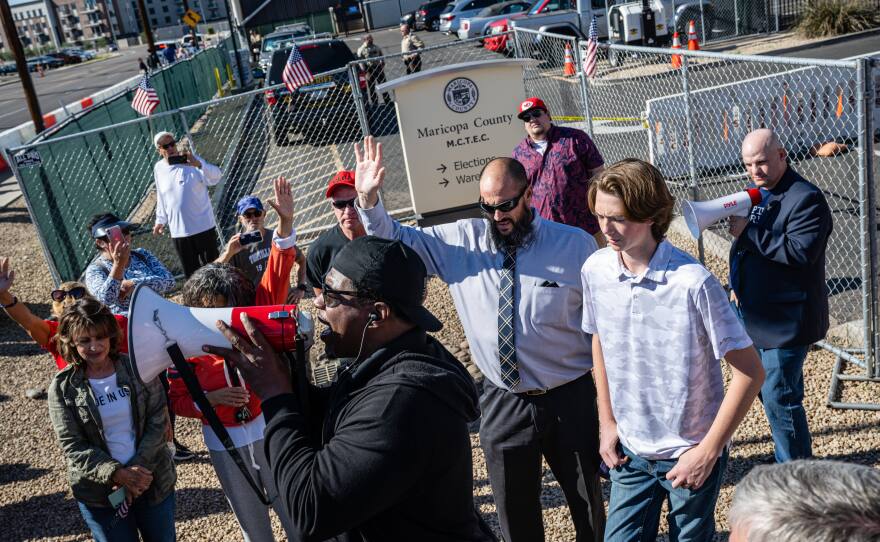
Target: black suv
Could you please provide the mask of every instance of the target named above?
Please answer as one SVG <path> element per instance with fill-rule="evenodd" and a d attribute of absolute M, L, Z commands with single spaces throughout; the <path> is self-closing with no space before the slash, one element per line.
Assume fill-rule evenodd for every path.
<path fill-rule="evenodd" d="M 423 29 L 433 31 L 438 31 L 440 22 L 439 17 L 441 13 L 450 2 L 450 0 L 437 0 L 421 4 L 415 12 L 415 23 L 416 29 Z"/>
<path fill-rule="evenodd" d="M 290 143 L 288 136 L 291 131 L 302 136 L 311 144 L 333 139 L 337 141 L 355 140 L 360 137 L 360 127 L 347 71 L 326 75 L 319 74 L 343 68 L 356 58 L 344 42 L 337 39 L 316 39 L 297 43 L 298 48 L 310 72 L 316 77 L 312 83 L 298 88 L 292 93 L 284 86 L 264 91 L 269 114 L 270 128 L 276 145 L 283 146 Z M 273 87 L 282 83 L 282 76 L 291 48 L 287 47 L 275 51 L 270 62 L 266 86 Z M 361 73 L 358 77 L 358 83 L 361 89 L 367 88 L 365 78 Z"/>

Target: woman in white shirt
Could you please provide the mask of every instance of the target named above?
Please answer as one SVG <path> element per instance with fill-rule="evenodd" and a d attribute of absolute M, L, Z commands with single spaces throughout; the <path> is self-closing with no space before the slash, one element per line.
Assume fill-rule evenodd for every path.
<path fill-rule="evenodd" d="M 107 308 L 94 299 L 83 298 L 63 311 L 55 339 L 59 352 L 69 365 L 55 376 L 49 390 L 49 409 L 51 421 L 67 463 L 69 479 L 74 497 L 95 540 L 137 542 L 139 534 L 145 542 L 176 540 L 174 520 L 176 474 L 167 440 L 168 418 L 165 395 L 158 378 L 145 385 L 134 372 L 126 356 L 118 353 L 120 331 L 117 321 Z"/>

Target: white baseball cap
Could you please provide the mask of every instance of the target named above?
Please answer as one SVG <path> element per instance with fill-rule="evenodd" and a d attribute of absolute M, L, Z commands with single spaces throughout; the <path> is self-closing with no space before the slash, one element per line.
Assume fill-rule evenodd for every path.
<path fill-rule="evenodd" d="M 167 136 L 169 136 L 174 139 L 176 139 L 173 133 L 167 131 L 163 131 L 158 133 L 154 136 L 153 142 L 154 140 L 154 147 L 158 148 L 159 146 L 159 141 L 163 138 Z"/>

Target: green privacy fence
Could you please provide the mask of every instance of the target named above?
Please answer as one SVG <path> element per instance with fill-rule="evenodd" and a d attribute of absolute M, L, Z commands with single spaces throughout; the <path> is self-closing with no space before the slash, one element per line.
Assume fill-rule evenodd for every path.
<path fill-rule="evenodd" d="M 155 113 L 175 110 L 185 106 L 210 100 L 217 92 L 215 68 L 219 70 L 223 82 L 227 82 L 227 66 L 230 62 L 230 49 L 228 38 L 217 46 L 202 50 L 189 59 L 179 61 L 172 65 L 153 73 L 150 77 L 151 86 L 156 89 L 160 103 Z M 73 117 L 51 132 L 45 139 L 52 139 L 136 119 L 140 116 L 131 107 L 135 90 L 129 90 L 94 106 L 86 111 Z"/>

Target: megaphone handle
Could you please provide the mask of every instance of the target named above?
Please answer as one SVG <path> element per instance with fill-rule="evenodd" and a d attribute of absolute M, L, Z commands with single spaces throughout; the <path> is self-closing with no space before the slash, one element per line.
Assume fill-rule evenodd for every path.
<path fill-rule="evenodd" d="M 257 483 L 231 438 L 227 430 L 220 420 L 198 381 L 196 376 L 187 362 L 177 342 L 168 342 L 165 346 L 167 352 L 193 399 L 211 428 L 223 444 L 227 452 L 232 458 L 246 480 L 263 504 L 269 506 L 271 502 L 261 484 Z"/>

